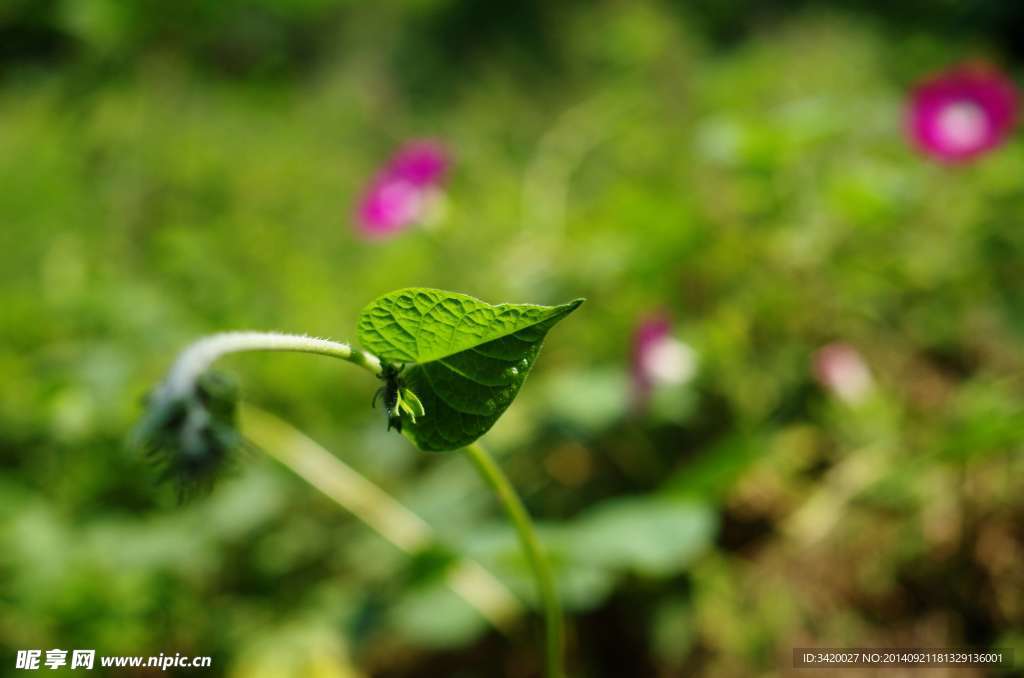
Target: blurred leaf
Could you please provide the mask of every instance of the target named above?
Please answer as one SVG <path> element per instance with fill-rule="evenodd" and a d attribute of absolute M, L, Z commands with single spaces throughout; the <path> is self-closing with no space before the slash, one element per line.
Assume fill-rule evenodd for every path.
<path fill-rule="evenodd" d="M 610 426 L 627 412 L 631 387 L 627 373 L 621 369 L 587 369 L 583 370 L 561 370 L 544 382 L 542 408 L 539 413 L 544 418 L 586 433 L 597 433 Z"/>
<path fill-rule="evenodd" d="M 426 414 L 413 422 L 404 412 L 402 431 L 421 449 L 431 451 L 453 450 L 472 443 L 489 429 L 514 399 L 534 364 L 547 331 L 582 303 L 582 298 L 557 307 L 507 304 L 491 305 L 466 295 L 424 288 L 407 288 L 380 297 L 364 309 L 359 319 L 359 340 L 367 348 L 387 362 L 413 364 L 401 379 L 422 401 Z"/>
<path fill-rule="evenodd" d="M 995 380 L 965 383 L 951 405 L 947 424 L 944 449 L 951 456 L 965 458 L 979 457 L 996 452 L 1012 450 L 1020 446 L 1020 433 L 1024 420 L 1024 406 L 1015 398 L 1010 384 Z"/>
<path fill-rule="evenodd" d="M 622 571 L 629 571 L 648 576 L 666 576 L 681 570 L 710 545 L 716 529 L 715 514 L 705 505 L 658 496 L 642 496 L 610 500 L 587 512 L 578 520 L 569 536 L 577 557 L 591 563 Z"/>
<path fill-rule="evenodd" d="M 609 596 L 614 588 L 615 572 L 593 564 L 572 549 L 571 541 L 572 523 L 561 525 L 539 525 L 538 530 L 556 580 L 559 595 L 567 608 L 576 611 L 593 609 Z M 499 524 L 476 530 L 463 538 L 462 547 L 466 553 L 483 564 L 520 597 L 536 604 L 536 582 L 529 564 L 523 553 L 516 533 L 511 525 Z"/>
<path fill-rule="evenodd" d="M 481 615 L 444 585 L 443 580 L 438 579 L 434 584 L 407 592 L 391 612 L 392 622 L 398 631 L 414 642 L 433 647 L 451 647 L 463 645 L 475 638 L 489 627 Z"/>
<path fill-rule="evenodd" d="M 748 467 L 756 461 L 759 453 L 763 451 L 763 440 L 759 437 L 744 433 L 736 433 L 725 438 L 701 454 L 699 458 L 685 465 L 673 474 L 667 481 L 665 487 L 667 491 L 676 496 L 697 497 L 711 499 L 716 499 L 726 492 Z"/>
<path fill-rule="evenodd" d="M 327 621 L 312 617 L 308 619 L 288 620 L 278 625 L 262 628 L 244 643 L 242 650 L 229 675 L 238 678 L 358 678 L 364 674 L 352 665 L 345 639 Z"/>
<path fill-rule="evenodd" d="M 716 520 L 713 511 L 705 505 L 663 496 L 645 496 L 609 500 L 586 512 L 576 519 L 559 524 L 542 524 L 539 531 L 555 575 L 561 597 L 570 610 L 592 609 L 612 593 L 616 578 L 629 573 L 652 577 L 664 577 L 680 572 L 711 545 L 716 529 Z M 472 533 L 461 545 L 464 550 L 499 576 L 514 591 L 528 600 L 535 599 L 534 582 L 527 561 L 523 556 L 515 533 L 510 526 L 500 525 Z"/>
<path fill-rule="evenodd" d="M 679 667 L 690 653 L 698 637 L 698 624 L 690 601 L 677 599 L 662 600 L 655 609 L 651 632 L 653 650 L 662 661 L 674 667 Z"/>

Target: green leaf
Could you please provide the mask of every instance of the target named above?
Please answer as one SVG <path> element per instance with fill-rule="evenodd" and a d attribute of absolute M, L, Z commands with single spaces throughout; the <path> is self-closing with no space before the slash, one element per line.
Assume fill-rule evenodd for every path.
<path fill-rule="evenodd" d="M 402 432 L 424 451 L 454 450 L 472 443 L 490 429 L 516 396 L 535 362 L 543 340 L 550 328 L 580 305 L 583 298 L 558 306 L 507 304 L 491 305 L 467 295 L 426 288 L 405 288 L 380 297 L 365 308 L 360 316 L 358 331 L 361 344 L 384 361 L 408 365 L 401 377 L 403 385 L 417 395 L 426 414 L 414 422 L 404 413 Z"/>
<path fill-rule="evenodd" d="M 617 570 L 626 570 L 649 576 L 668 576 L 683 569 L 709 548 L 717 530 L 716 515 L 706 504 L 684 501 L 671 497 L 655 495 L 611 499 L 587 511 L 575 521 L 575 527 L 569 535 L 569 542 L 573 550 L 589 563 Z"/>
<path fill-rule="evenodd" d="M 570 547 L 575 521 L 558 524 L 550 523 L 537 525 L 539 537 L 544 547 L 560 598 L 567 609 L 580 613 L 595 608 L 613 592 L 617 575 L 613 570 L 592 562 L 584 556 L 580 558 Z M 536 583 L 530 563 L 522 552 L 519 539 L 513 527 L 507 524 L 492 524 L 466 532 L 459 536 L 458 548 L 467 556 L 478 562 L 502 581 L 516 596 L 534 606 L 541 605 L 537 598 Z"/>

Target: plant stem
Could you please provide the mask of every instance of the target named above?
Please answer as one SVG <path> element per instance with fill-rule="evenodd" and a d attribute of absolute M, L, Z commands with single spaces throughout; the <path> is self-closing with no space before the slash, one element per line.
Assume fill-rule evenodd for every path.
<path fill-rule="evenodd" d="M 306 336 L 267 332 L 225 332 L 203 338 L 186 348 L 177 359 L 161 389 L 163 397 L 185 397 L 191 394 L 199 377 L 218 359 L 226 354 L 250 351 L 286 351 L 314 353 L 349 361 L 379 376 L 382 370 L 380 361 L 376 356 L 353 348 L 347 344 Z M 490 455 L 478 442 L 465 448 L 480 474 L 492 488 L 515 527 L 525 554 L 535 577 L 539 596 L 544 609 L 546 645 L 546 678 L 565 678 L 562 662 L 564 635 L 560 603 L 552 574 L 532 521 L 510 482 Z"/>
<path fill-rule="evenodd" d="M 302 432 L 275 416 L 251 406 L 243 405 L 241 409 L 241 423 L 250 441 L 360 520 L 387 541 L 404 552 L 413 555 L 437 543 L 437 536 L 429 525 L 387 493 Z M 502 633 L 510 634 L 516 621 L 524 612 L 518 599 L 496 578 L 477 562 L 461 557 L 446 573 L 446 584 Z"/>
<path fill-rule="evenodd" d="M 185 395 L 193 389 L 197 379 L 218 359 L 226 354 L 250 351 L 284 351 L 314 353 L 342 359 L 362 367 L 377 375 L 381 372 L 380 361 L 376 356 L 353 348 L 347 344 L 307 336 L 268 332 L 238 331 L 214 334 L 203 338 L 190 345 L 181 353 L 171 369 L 164 385 L 167 395 Z"/>
<path fill-rule="evenodd" d="M 544 609 L 545 626 L 547 678 L 564 678 L 563 659 L 564 632 L 560 602 L 550 567 L 531 519 L 511 483 L 485 448 L 476 442 L 464 448 L 483 478 L 495 492 L 505 511 L 515 526 L 521 545 L 535 577 L 538 594 Z"/>

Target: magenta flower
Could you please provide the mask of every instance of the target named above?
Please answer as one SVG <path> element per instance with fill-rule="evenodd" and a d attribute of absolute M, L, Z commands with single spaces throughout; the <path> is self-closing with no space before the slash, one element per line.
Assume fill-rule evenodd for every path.
<path fill-rule="evenodd" d="M 654 388 L 660 385 L 680 385 L 692 379 L 696 372 L 697 360 L 695 351 L 688 345 L 676 338 L 672 333 L 671 321 L 664 313 L 651 316 L 641 321 L 634 331 L 632 347 L 632 374 L 634 387 L 638 401 L 642 403 L 647 400 Z"/>
<path fill-rule="evenodd" d="M 396 154 L 389 165 L 388 172 L 394 176 L 399 177 L 418 187 L 426 187 L 439 185 L 443 180 L 448 168 L 450 160 L 443 146 L 439 142 L 428 140 L 419 140 L 407 143 Z"/>
<path fill-rule="evenodd" d="M 401 230 L 417 220 L 421 211 L 423 200 L 422 191 L 411 183 L 400 179 L 383 176 L 378 178 L 367 191 L 359 207 L 358 215 L 361 228 L 364 234 L 371 237 L 383 237 Z"/>
<path fill-rule="evenodd" d="M 968 66 L 960 66 L 931 78 L 917 86 L 912 95 L 908 115 L 908 130 L 916 145 L 923 151 L 944 162 L 964 162 L 1003 143 L 1015 124 L 1018 106 L 1016 88 L 1011 80 L 993 68 L 976 64 Z"/>
<path fill-rule="evenodd" d="M 409 142 L 399 149 L 386 166 L 377 174 L 364 194 L 357 209 L 357 218 L 362 234 L 372 238 L 386 237 L 424 219 L 431 205 L 437 197 L 450 163 L 449 157 L 442 145 L 433 141 L 420 140 Z"/>
<path fill-rule="evenodd" d="M 858 350 L 848 343 L 836 342 L 821 347 L 814 355 L 814 372 L 817 379 L 822 386 L 841 400 L 849 404 L 856 404 L 864 401 L 873 387 L 873 380 L 869 369 Z"/>

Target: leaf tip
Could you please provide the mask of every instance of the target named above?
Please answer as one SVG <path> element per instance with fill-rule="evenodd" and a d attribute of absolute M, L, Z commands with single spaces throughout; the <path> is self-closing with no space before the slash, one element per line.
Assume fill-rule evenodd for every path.
<path fill-rule="evenodd" d="M 586 298 L 580 297 L 560 306 L 565 316 L 574 311 L 586 301 Z"/>

